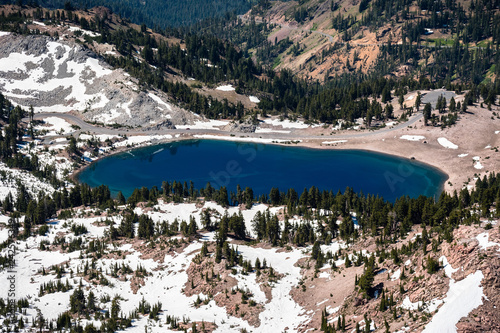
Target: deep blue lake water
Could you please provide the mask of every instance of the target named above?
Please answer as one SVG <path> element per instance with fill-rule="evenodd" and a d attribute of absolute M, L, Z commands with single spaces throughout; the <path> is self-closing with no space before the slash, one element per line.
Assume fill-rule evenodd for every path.
<path fill-rule="evenodd" d="M 419 162 L 383 154 L 357 150 L 331 150 L 211 140 L 191 140 L 152 146 L 121 153 L 99 160 L 80 173 L 79 180 L 93 187 L 103 184 L 108 185 L 114 195 L 120 190 L 127 198 L 135 188 L 161 186 L 162 181 L 193 181 L 196 188 L 203 188 L 209 181 L 215 188 L 226 186 L 228 190 L 236 192 L 237 183 L 243 188 L 251 187 L 256 195 L 269 194 L 271 188 L 276 187 L 283 191 L 293 187 L 300 195 L 304 188 L 309 188 L 314 185 L 321 190 L 343 191 L 348 187 L 352 187 L 355 191 L 383 196 L 386 200 L 393 201 L 404 194 L 414 198 L 420 195 L 439 196 L 447 176 L 439 170 Z"/>

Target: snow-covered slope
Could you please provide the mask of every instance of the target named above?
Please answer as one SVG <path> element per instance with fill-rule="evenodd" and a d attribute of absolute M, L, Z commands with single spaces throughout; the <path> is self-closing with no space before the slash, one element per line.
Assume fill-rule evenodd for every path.
<path fill-rule="evenodd" d="M 13 102 L 27 108 L 33 105 L 35 112 L 64 112 L 75 111 L 81 113 L 86 120 L 109 124 L 114 123 L 133 126 L 162 126 L 170 127 L 174 124 L 184 124 L 197 117 L 188 112 L 170 104 L 166 95 L 160 92 L 144 92 L 137 84 L 136 80 L 120 69 L 114 70 L 96 54 L 78 44 L 44 36 L 21 36 L 9 34 L 0 36 L 0 91 Z"/>

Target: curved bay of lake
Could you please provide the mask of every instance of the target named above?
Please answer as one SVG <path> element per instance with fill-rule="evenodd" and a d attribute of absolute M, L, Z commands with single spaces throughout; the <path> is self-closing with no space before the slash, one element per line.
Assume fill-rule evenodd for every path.
<path fill-rule="evenodd" d="M 106 157 L 94 163 L 79 174 L 79 181 L 86 183 L 93 187 L 103 184 L 108 185 L 114 195 L 120 190 L 127 198 L 135 188 L 156 186 L 160 187 L 163 181 L 193 181 L 196 188 L 203 188 L 209 181 L 213 187 L 227 186 L 228 191 L 236 192 L 237 183 L 243 188 L 251 186 L 255 195 L 268 194 L 273 186 L 283 191 L 293 187 L 300 195 L 304 188 L 315 186 L 322 190 L 343 191 L 350 186 L 354 191 L 381 196 L 390 201 L 404 195 L 415 197 L 421 195 L 438 197 L 448 176 L 436 168 L 423 163 L 390 155 L 358 150 L 333 150 L 212 140 L 187 140 L 140 148 Z"/>

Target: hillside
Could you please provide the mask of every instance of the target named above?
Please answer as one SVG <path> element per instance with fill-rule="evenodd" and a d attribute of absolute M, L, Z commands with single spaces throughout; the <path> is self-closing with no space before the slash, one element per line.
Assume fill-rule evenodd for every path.
<path fill-rule="evenodd" d="M 500 121 L 498 68 L 498 2 L 468 2 L 326 1 L 313 0 L 297 2 L 260 2 L 244 15 L 207 20 L 187 28 L 165 30 L 134 24 L 104 8 L 51 10 L 38 6 L 0 6 L 0 282 L 9 288 L 0 288 L 0 331 L 19 332 L 329 332 L 500 332 L 500 259 Z M 274 188 L 257 197 L 251 187 L 226 188 L 212 176 L 216 185 L 174 180 L 170 174 L 156 186 L 136 188 L 128 198 L 103 184 L 92 188 L 78 181 L 78 171 L 111 154 L 122 152 L 133 155 L 135 147 L 188 140 L 189 144 L 208 139 L 241 142 L 239 155 L 256 155 L 261 143 L 317 149 L 363 149 L 401 157 L 397 172 L 384 173 L 386 184 L 405 183 L 415 163 L 428 163 L 448 176 L 439 197 L 399 197 L 392 202 L 373 194 L 355 193 L 351 188 L 320 190 L 315 185 L 305 189 Z M 234 160 L 227 160 L 225 173 L 238 176 L 242 170 Z M 165 147 L 153 147 L 143 159 L 149 163 Z M 187 158 L 187 162 L 203 169 L 203 161 Z M 152 10 L 159 6 L 154 2 L 142 5 Z"/>
<path fill-rule="evenodd" d="M 19 7 L 5 6 L 2 11 L 6 16 L 3 29 L 14 30 L 12 35 L 4 31 L 0 40 L 2 47 L 1 59 L 2 65 L 0 84 L 3 93 L 16 104 L 28 108 L 32 106 L 35 112 L 71 112 L 87 121 L 104 125 L 157 129 L 188 125 L 198 122 L 205 122 L 204 118 L 185 110 L 189 109 L 212 118 L 221 111 L 225 114 L 234 114 L 237 104 L 250 109 L 255 108 L 255 103 L 250 101 L 248 96 L 237 94 L 230 96 L 215 89 L 214 85 L 206 86 L 187 76 L 195 74 L 183 69 L 186 73 L 166 63 L 162 72 L 156 71 L 156 66 L 147 62 L 153 49 L 163 46 L 160 50 L 171 53 L 167 57 L 175 59 L 174 64 L 185 46 L 179 38 L 157 34 L 150 30 L 141 32 L 141 27 L 124 21 L 103 7 L 87 11 L 50 11 L 37 8 L 24 8 L 23 13 L 28 19 L 22 18 L 23 26 L 17 30 L 11 25 L 19 20 Z M 158 80 L 152 84 L 144 81 Z M 190 106 L 194 102 L 201 106 Z M 226 102 L 230 97 L 231 105 Z M 32 34 L 26 35 L 31 30 Z"/>
<path fill-rule="evenodd" d="M 309 1 L 269 2 L 256 7 L 240 18 L 245 22 L 252 20 L 262 26 L 258 29 L 263 38 L 249 49 L 259 60 L 266 61 L 276 69 L 288 68 L 301 76 L 315 80 L 326 81 L 345 73 L 375 73 L 379 75 L 414 76 L 427 75 L 449 81 L 457 80 L 481 82 L 489 69 L 489 79 L 494 78 L 498 73 L 492 63 L 482 68 L 468 69 L 466 73 L 450 61 L 455 56 L 467 62 L 467 58 L 463 58 L 460 48 L 466 48 L 471 53 L 480 53 L 490 45 L 493 50 L 498 43 L 500 35 L 498 29 L 500 17 L 498 2 L 467 1 L 463 2 L 452 1 L 429 3 L 425 1 L 398 1 L 393 4 L 382 0 L 370 1 L 332 1 L 310 0 Z M 220 35 L 228 35 L 216 30 Z"/>
<path fill-rule="evenodd" d="M 455 324 L 458 332 L 491 331 L 500 328 L 498 287 L 500 235 L 496 218 L 482 218 L 487 212 L 444 208 L 456 199 L 475 207 L 478 197 L 497 191 L 498 178 L 477 185 L 480 191 L 462 192 L 458 198 L 445 195 L 435 204 L 423 198 L 392 204 L 347 193 L 343 195 L 323 195 L 322 203 L 314 208 L 300 203 L 248 204 L 228 208 L 217 190 L 211 198 L 178 201 L 175 183 L 164 185 L 161 195 L 138 190 L 127 202 L 111 201 L 102 187 L 91 191 L 88 203 L 83 205 L 74 195 L 86 187 L 74 187 L 59 204 L 46 197 L 46 201 L 57 209 L 57 217 L 41 224 L 27 214 L 24 221 L 3 214 L 0 235 L 5 247 L 2 253 L 3 267 L 8 265 L 7 247 L 16 250 L 16 282 L 15 293 L 20 305 L 15 314 L 2 303 L 2 325 L 28 332 L 33 326 L 49 331 L 84 331 L 146 330 L 150 332 L 173 332 L 187 328 L 193 331 L 220 332 L 322 331 L 431 332 L 454 330 Z M 408 225 L 401 220 L 417 203 L 429 209 L 428 223 Z M 378 216 L 373 207 L 394 217 L 395 225 L 373 221 Z M 7 280 L 9 272 L 4 268 L 0 273 L 1 280 Z M 460 216 L 461 225 L 452 226 L 455 216 Z M 8 289 L 2 289 L 1 298 L 7 299 Z M 412 209 L 416 217 L 426 210 Z M 341 213 L 343 205 L 349 207 L 347 214 Z M 142 203 L 145 194 L 152 199 Z M 331 204 L 332 210 L 321 209 Z"/>
<path fill-rule="evenodd" d="M 72 1 L 60 0 L 45 0 L 37 2 L 45 8 L 58 9 L 69 8 L 86 9 L 98 6 L 104 6 L 121 16 L 127 18 L 133 22 L 139 24 L 146 24 L 151 27 L 157 27 L 163 29 L 167 27 L 186 26 L 207 18 L 220 17 L 235 12 L 239 14 L 246 12 L 251 7 L 251 1 L 247 0 L 238 0 L 234 1 L 222 0 L 216 0 L 208 2 L 204 2 L 189 0 L 177 1 L 160 1 L 156 0 L 150 1 L 124 1 L 108 0 L 104 1 L 88 0 L 76 0 Z"/>

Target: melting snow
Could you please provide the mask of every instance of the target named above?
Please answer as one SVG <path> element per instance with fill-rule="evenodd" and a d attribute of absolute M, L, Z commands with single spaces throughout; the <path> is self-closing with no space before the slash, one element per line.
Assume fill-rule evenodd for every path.
<path fill-rule="evenodd" d="M 437 139 L 438 143 L 442 146 L 446 148 L 453 149 L 457 149 L 458 147 L 458 146 L 454 144 L 447 139 L 443 137 L 441 137 Z"/>
<path fill-rule="evenodd" d="M 68 29 L 73 32 L 75 32 L 79 31 L 83 34 L 87 35 L 91 37 L 97 37 L 102 35 L 99 33 L 94 32 L 78 28 L 79 27 L 69 27 Z"/>
<path fill-rule="evenodd" d="M 300 121 L 294 122 L 293 122 L 288 119 L 286 119 L 282 121 L 278 119 L 270 119 L 268 118 L 263 121 L 264 123 L 269 124 L 275 126 L 281 126 L 284 128 L 302 129 L 310 127 L 306 124 Z"/>
<path fill-rule="evenodd" d="M 483 169 L 484 167 L 480 162 L 480 157 L 478 156 L 474 156 L 473 159 L 475 161 L 474 168 L 479 169 Z"/>
<path fill-rule="evenodd" d="M 249 96 L 249 98 L 250 102 L 257 103 L 261 102 L 260 101 L 260 99 L 258 97 L 254 96 Z"/>
<path fill-rule="evenodd" d="M 216 90 L 225 91 L 233 91 L 236 89 L 231 85 L 222 85 L 224 86 L 220 86 L 216 88 Z"/>
<path fill-rule="evenodd" d="M 114 144 L 115 147 L 124 147 L 128 145 L 135 145 L 145 143 L 151 144 L 153 140 L 158 140 L 171 139 L 173 135 L 163 135 L 141 136 L 132 136 L 125 140 Z"/>
<path fill-rule="evenodd" d="M 402 139 L 410 141 L 418 141 L 427 139 L 424 137 L 426 136 L 414 135 L 404 135 L 399 138 Z"/>
<path fill-rule="evenodd" d="M 35 129 L 40 130 L 46 130 L 50 131 L 45 135 L 49 136 L 64 135 L 74 132 L 74 129 L 72 129 L 71 124 L 66 121 L 65 120 L 58 117 L 48 117 L 44 119 L 45 124 L 41 125 L 35 127 Z"/>
<path fill-rule="evenodd" d="M 169 111 L 172 111 L 172 109 L 171 105 L 165 102 L 159 97 L 156 95 L 152 93 L 149 93 L 148 96 L 150 97 L 156 102 L 160 105 L 162 105 L 166 107 Z"/>
<path fill-rule="evenodd" d="M 480 248 L 483 249 L 483 250 L 493 246 L 499 246 L 498 252 L 499 250 L 500 252 L 500 244 L 495 242 L 491 242 L 488 240 L 489 236 L 489 234 L 487 231 L 476 236 L 477 241 L 478 240 Z"/>
<path fill-rule="evenodd" d="M 185 129 L 189 128 L 194 129 L 209 129 L 218 130 L 220 129 L 216 127 L 228 125 L 229 123 L 228 121 L 214 120 L 209 120 L 207 121 L 195 121 L 195 123 L 191 125 L 176 125 L 177 130 L 178 129 Z"/>
<path fill-rule="evenodd" d="M 470 274 L 464 279 L 458 282 L 451 279 L 449 289 L 443 302 L 443 306 L 439 309 L 437 313 L 432 319 L 423 332 L 456 332 L 456 325 L 461 318 L 468 315 L 474 309 L 483 304 L 484 291 L 481 285 L 481 281 L 484 277 L 482 272 L 479 270 L 474 273 Z"/>
<path fill-rule="evenodd" d="M 29 103 L 29 99 L 39 99 L 40 92 L 51 92 L 64 86 L 69 92 L 62 104 L 49 106 L 35 107 L 35 112 L 66 112 L 77 109 L 84 110 L 88 105 L 89 101 L 98 101 L 105 103 L 101 93 L 87 94 L 87 84 L 92 84 L 95 79 L 111 74 L 113 70 L 103 67 L 96 58 L 87 58 L 85 62 L 79 62 L 69 59 L 74 48 L 59 42 L 47 41 L 47 53 L 37 56 L 25 53 L 10 53 L 8 57 L 0 58 L 0 67 L 4 72 L 7 68 L 9 72 L 26 73 L 26 78 L 18 80 L 9 80 L 5 78 L 0 79 L 0 84 L 3 84 L 3 94 L 9 97 L 28 99 L 25 103 Z M 48 76 L 41 64 L 48 59 L 54 63 L 54 75 Z M 85 79 L 81 77 L 93 75 L 93 79 Z"/>
<path fill-rule="evenodd" d="M 193 137 L 206 139 L 225 140 L 243 142 L 267 143 L 281 143 L 290 142 L 290 140 L 272 139 L 255 138 L 249 137 L 234 137 L 228 136 L 206 135 L 193 135 L 195 136 Z M 294 141 L 302 142 L 302 140 L 296 140 Z"/>
<path fill-rule="evenodd" d="M 274 285 L 272 291 L 272 300 L 268 303 L 264 305 L 265 309 L 259 316 L 262 323 L 264 323 L 267 332 L 282 332 L 287 327 L 297 328 L 302 323 L 309 318 L 304 314 L 304 309 L 293 300 L 290 295 L 290 291 L 298 284 L 301 278 L 300 268 L 294 265 L 300 258 L 305 257 L 301 250 L 297 249 L 290 252 L 277 252 L 277 249 L 269 249 L 253 248 L 246 246 L 239 246 L 238 250 L 243 254 L 244 258 L 254 262 L 256 258 L 266 258 L 267 263 L 273 267 L 276 271 L 286 275 Z"/>
<path fill-rule="evenodd" d="M 119 138 L 119 136 L 117 135 L 110 135 L 106 134 L 94 135 L 84 134 L 80 134 L 79 137 L 80 140 L 85 140 L 96 139 L 102 142 L 106 141 L 108 139 Z"/>
<path fill-rule="evenodd" d="M 394 281 L 400 279 L 401 273 L 401 269 L 398 269 L 398 270 L 394 272 L 391 276 L 391 280 Z"/>

